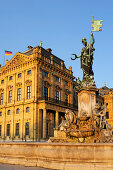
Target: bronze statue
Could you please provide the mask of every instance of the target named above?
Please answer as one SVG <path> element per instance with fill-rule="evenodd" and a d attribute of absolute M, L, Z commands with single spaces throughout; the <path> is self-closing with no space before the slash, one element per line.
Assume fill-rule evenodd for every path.
<path fill-rule="evenodd" d="M 83 81 L 86 81 L 88 79 L 92 80 L 94 79 L 93 76 L 94 74 L 92 69 L 93 61 L 93 51 L 95 50 L 93 46 L 93 45 L 95 41 L 93 35 L 92 31 L 91 34 L 92 41 L 87 45 L 87 41 L 86 38 L 82 38 L 82 42 L 84 46 L 82 49 L 81 53 L 78 57 L 76 54 L 71 54 L 75 56 L 75 57 L 74 59 L 72 58 L 70 59 L 74 60 L 77 58 L 80 58 L 81 60 L 81 67 L 83 71 Z"/>
<path fill-rule="evenodd" d="M 74 60 L 77 58 L 80 58 L 81 60 L 81 67 L 83 71 L 83 79 L 81 83 L 81 86 L 85 86 L 84 87 L 95 85 L 94 80 L 94 74 L 92 69 L 93 61 L 93 51 L 95 50 L 93 46 L 94 42 L 95 42 L 94 39 L 92 31 L 93 32 L 98 31 L 102 31 L 102 21 L 104 20 L 94 20 L 94 16 L 92 16 L 91 34 L 90 42 L 87 46 L 87 43 L 86 38 L 82 38 L 82 42 L 84 46 L 82 49 L 81 53 L 78 57 L 76 54 L 71 54 L 75 56 L 75 58 L 74 59 L 72 58 L 70 59 Z"/>

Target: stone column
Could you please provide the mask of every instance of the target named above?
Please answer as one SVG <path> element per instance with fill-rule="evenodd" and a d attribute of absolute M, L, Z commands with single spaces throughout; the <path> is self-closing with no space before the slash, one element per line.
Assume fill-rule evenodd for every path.
<path fill-rule="evenodd" d="M 36 95 L 35 97 L 36 93 L 35 94 L 36 90 L 36 84 L 35 84 L 37 77 L 37 72 L 35 71 L 36 69 L 35 65 L 33 68 L 32 66 L 32 89 L 31 87 L 32 93 L 31 92 L 32 96 L 31 96 L 33 99 L 34 101 L 36 99 Z"/>
<path fill-rule="evenodd" d="M 40 111 L 42 110 L 38 109 L 37 110 L 37 135 L 38 141 L 39 141 L 41 137 L 40 130 Z"/>
<path fill-rule="evenodd" d="M 46 109 L 43 109 L 43 138 L 46 139 Z"/>
<path fill-rule="evenodd" d="M 58 128 L 59 122 L 59 115 L 58 111 L 56 111 L 55 120 L 55 128 Z"/>
<path fill-rule="evenodd" d="M 11 131 L 12 141 L 14 138 L 16 129 L 15 128 L 15 123 L 14 119 L 15 121 L 14 115 L 15 117 L 15 107 L 13 107 L 13 113 L 11 117 L 12 117 L 11 120 L 12 118 L 11 129 L 12 129 Z M 15 104 L 16 99 L 17 101 L 17 96 L 15 94 L 17 93 L 16 88 L 16 72 L 14 75 L 14 78 L 13 82 L 14 80 L 13 91 L 13 104 Z M 20 123 L 20 122 L 19 121 L 19 123 Z"/>
<path fill-rule="evenodd" d="M 71 81 L 70 83 L 70 93 L 71 91 L 70 96 L 70 104 L 73 104 L 73 85 Z"/>
<path fill-rule="evenodd" d="M 64 101 L 64 95 L 65 97 L 64 93 L 64 89 L 63 91 L 64 87 L 64 82 L 62 76 L 61 78 L 61 89 L 62 87 L 61 94 L 61 101 Z"/>
<path fill-rule="evenodd" d="M 23 70 L 22 73 L 22 86 L 21 93 L 22 95 L 21 94 L 22 98 L 22 102 L 25 102 L 25 70 Z"/>
<path fill-rule="evenodd" d="M 5 107 L 8 103 L 8 91 L 9 93 L 8 88 L 8 75 L 5 79 L 5 83 L 4 81 L 5 85 L 4 96 L 4 101 L 3 101 L 5 105 Z"/>
<path fill-rule="evenodd" d="M 51 88 L 50 86 L 51 90 L 51 94 L 50 97 L 53 98 L 54 98 L 54 78 L 52 72 L 51 74 Z"/>

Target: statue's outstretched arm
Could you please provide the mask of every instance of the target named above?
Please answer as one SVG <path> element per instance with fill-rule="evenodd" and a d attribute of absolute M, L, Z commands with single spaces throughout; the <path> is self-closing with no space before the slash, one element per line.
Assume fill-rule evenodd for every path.
<path fill-rule="evenodd" d="M 92 32 L 91 31 L 91 36 L 93 41 L 92 42 L 93 45 L 95 42 L 95 40 Z"/>
<path fill-rule="evenodd" d="M 81 56 L 82 55 L 77 56 L 76 54 L 71 54 L 75 56 L 75 58 L 72 58 L 71 56 L 71 60 L 75 60 L 76 58 L 80 58 Z"/>

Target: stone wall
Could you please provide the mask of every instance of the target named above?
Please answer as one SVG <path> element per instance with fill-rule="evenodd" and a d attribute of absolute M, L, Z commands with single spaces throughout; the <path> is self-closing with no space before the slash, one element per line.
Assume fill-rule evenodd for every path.
<path fill-rule="evenodd" d="M 113 144 L 71 144 L 43 143 L 0 143 L 0 162 L 2 163 L 17 164 L 27 166 L 37 166 L 54 169 L 67 170 L 89 170 L 87 169 L 94 170 L 113 169 Z"/>

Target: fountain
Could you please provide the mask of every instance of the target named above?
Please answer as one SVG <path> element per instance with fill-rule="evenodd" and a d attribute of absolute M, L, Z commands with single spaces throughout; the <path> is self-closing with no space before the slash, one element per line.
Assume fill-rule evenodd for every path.
<path fill-rule="evenodd" d="M 92 41 L 87 45 L 87 42 L 85 38 L 82 38 L 82 42 L 84 46 L 82 49 L 81 53 L 78 57 L 76 54 L 72 54 L 76 57 L 70 59 L 74 60 L 80 57 L 81 61 L 81 67 L 83 71 L 83 78 L 81 82 L 80 79 L 77 79 L 77 84 L 76 89 L 78 93 L 78 113 L 77 115 L 73 112 L 70 110 L 66 110 L 65 116 L 65 120 L 59 125 L 59 127 L 54 130 L 54 137 L 50 137 L 49 141 L 52 142 L 72 142 L 76 143 L 81 142 L 89 143 L 108 142 L 112 142 L 112 130 L 109 124 L 107 123 L 106 118 L 106 104 L 101 96 L 99 96 L 98 90 L 95 83 L 94 78 L 94 73 L 92 69 L 93 61 L 93 51 L 95 50 L 93 46 L 94 42 L 95 42 L 94 37 L 92 31 L 94 30 L 91 30 L 91 37 Z M 100 23 L 101 21 L 97 22 Z"/>

